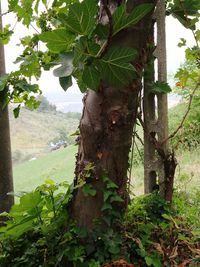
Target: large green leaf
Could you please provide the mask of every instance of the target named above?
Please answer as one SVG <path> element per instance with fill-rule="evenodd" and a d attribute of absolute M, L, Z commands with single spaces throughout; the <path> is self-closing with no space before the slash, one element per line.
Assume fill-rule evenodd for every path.
<path fill-rule="evenodd" d="M 134 49 L 130 48 L 122 48 L 114 47 L 109 50 L 109 52 L 100 60 L 96 61 L 96 63 L 99 69 L 100 69 L 101 77 L 111 85 L 114 86 L 118 87 L 122 87 L 128 85 L 129 82 L 134 79 L 135 75 L 135 70 L 133 66 L 130 62 L 134 59 L 136 55 L 136 51 Z"/>
<path fill-rule="evenodd" d="M 98 9 L 97 2 L 99 1 L 93 0 L 84 0 L 84 1 L 71 5 L 69 9 L 69 13 L 65 21 L 65 26 L 71 31 L 77 34 L 84 35 L 90 35 L 94 29 L 96 24 L 96 18 Z"/>
<path fill-rule="evenodd" d="M 131 26 L 136 24 L 137 23 L 146 15 L 153 9 L 154 6 L 155 5 L 146 3 L 147 4 L 143 4 L 139 5 L 133 9 L 131 13 L 127 16 L 126 15 L 126 7 L 125 5 L 121 5 L 121 6 L 117 8 L 113 14 L 113 27 L 114 29 L 113 34 L 115 34 L 122 30 L 123 29 Z"/>
<path fill-rule="evenodd" d="M 62 54 L 61 53 L 60 58 L 56 63 L 60 65 L 61 65 L 61 66 L 55 69 L 54 70 L 53 72 L 54 76 L 59 77 L 64 77 L 68 76 L 72 74 L 74 68 L 73 65 L 73 54 L 71 53 L 65 53 L 67 54 Z"/>
<path fill-rule="evenodd" d="M 74 59 L 73 64 L 76 66 L 80 66 L 80 65 L 85 63 L 87 60 L 91 61 L 93 57 L 94 59 L 98 53 L 100 49 L 100 47 L 99 45 L 94 43 L 95 42 L 90 42 L 87 38 L 83 37 L 79 39 L 79 40 L 75 46 L 74 51 Z"/>
<path fill-rule="evenodd" d="M 100 74 L 96 68 L 94 67 L 96 66 L 86 66 L 84 69 L 82 78 L 84 83 L 88 86 L 87 87 L 93 90 L 97 90 L 98 87 L 100 82 Z"/>
<path fill-rule="evenodd" d="M 113 30 L 114 34 L 115 34 L 120 31 L 121 28 L 126 15 L 126 6 L 127 5 L 123 4 L 119 6 L 115 11 L 112 16 L 113 20 Z"/>
<path fill-rule="evenodd" d="M 74 35 L 69 33 L 69 32 L 64 29 L 57 29 L 50 32 L 45 32 L 39 35 L 39 39 L 44 42 L 47 43 L 47 47 L 53 52 L 58 53 L 65 51 L 69 51 L 70 50 L 75 39 Z"/>

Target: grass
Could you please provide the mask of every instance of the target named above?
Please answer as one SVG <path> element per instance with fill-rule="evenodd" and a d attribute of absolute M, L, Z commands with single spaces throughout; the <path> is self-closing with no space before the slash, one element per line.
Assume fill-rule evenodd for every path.
<path fill-rule="evenodd" d="M 78 117 L 73 118 L 69 116 L 69 114 L 65 113 L 52 111 L 50 112 L 44 112 L 32 111 L 22 108 L 20 114 L 19 118 L 15 119 L 11 113 L 10 115 L 10 119 L 11 139 L 14 163 L 21 160 L 25 160 L 29 159 L 33 157 L 38 157 L 38 155 L 44 154 L 49 152 L 48 145 L 51 140 L 59 136 L 59 130 L 63 130 L 69 135 L 75 131 L 78 127 L 79 121 Z"/>
<path fill-rule="evenodd" d="M 29 161 L 15 165 L 13 170 L 14 178 L 14 184 L 15 192 L 22 191 L 30 191 L 36 187 L 41 184 L 48 178 L 50 178 L 57 182 L 65 181 L 72 182 L 74 175 L 73 176 L 74 171 L 75 161 L 75 155 L 77 151 L 77 146 L 71 146 L 61 149 L 39 157 L 35 160 Z"/>
<path fill-rule="evenodd" d="M 31 190 L 45 181 L 45 179 L 50 178 L 58 182 L 66 180 L 70 182 L 73 180 L 74 175 L 75 157 L 74 157 L 77 150 L 77 146 L 70 146 L 66 148 L 37 156 L 37 160 L 27 161 L 23 163 L 14 165 L 14 181 L 15 191 L 24 191 Z M 70 125 L 70 121 L 65 114 L 61 113 L 52 114 L 46 113 L 33 112 L 24 110 L 19 120 L 20 127 L 15 120 L 12 126 L 12 141 L 14 138 L 14 147 L 19 146 L 17 147 L 27 151 L 33 149 L 29 146 L 37 147 L 37 144 L 44 148 L 47 142 L 52 136 L 56 134 L 58 128 L 62 126 L 69 127 L 68 129 L 75 129 L 78 124 L 78 120 L 72 120 Z M 175 180 L 176 186 L 184 186 L 187 190 L 200 185 L 200 157 L 199 159 L 200 146 L 191 151 L 178 149 L 177 154 L 178 165 L 176 171 L 176 178 Z M 131 183 L 132 185 L 131 190 L 135 195 L 143 194 L 143 168 L 141 156 L 136 155 L 139 163 L 133 165 Z M 170 132 L 172 132 L 180 122 L 186 108 L 185 102 L 184 103 L 172 108 L 169 112 L 169 116 Z M 33 126 L 31 128 L 27 125 L 33 122 Z M 137 132 L 142 135 L 140 127 Z M 16 137 L 13 133 L 16 126 Z M 36 119 L 39 126 L 35 127 Z M 30 135 L 35 137 L 29 140 Z M 24 144 L 20 147 L 22 140 Z M 19 140 L 17 141 L 18 136 Z"/>

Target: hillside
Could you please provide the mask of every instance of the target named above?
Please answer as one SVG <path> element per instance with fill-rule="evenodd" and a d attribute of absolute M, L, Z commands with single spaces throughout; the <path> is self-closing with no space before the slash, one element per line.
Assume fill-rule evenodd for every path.
<path fill-rule="evenodd" d="M 65 113 L 53 111 L 49 112 L 44 112 L 32 111 L 22 108 L 20 115 L 17 119 L 14 118 L 12 113 L 10 110 L 10 118 L 11 138 L 13 158 L 14 163 L 30 159 L 39 155 L 49 152 L 48 144 L 55 138 L 59 137 L 59 132 L 62 131 L 69 135 L 75 131 L 78 127 L 80 114 L 78 113 Z"/>
<path fill-rule="evenodd" d="M 15 158 L 18 153 L 23 160 L 28 159 L 24 162 L 19 164 L 14 164 L 14 182 L 16 191 L 25 190 L 31 190 L 36 186 L 44 182 L 45 179 L 50 178 L 58 182 L 65 180 L 72 181 L 73 177 L 75 161 L 75 154 L 77 150 L 77 147 L 72 145 L 66 148 L 51 152 L 46 144 L 58 134 L 58 129 L 63 128 L 68 132 L 74 132 L 79 122 L 78 118 L 74 118 L 73 114 L 66 114 L 58 112 L 42 113 L 36 111 L 32 112 L 28 110 L 23 109 L 19 118 L 15 120 L 11 116 L 11 124 L 12 144 Z M 199 149 L 198 147 L 190 151 L 178 147 L 177 156 L 179 165 L 178 165 L 176 173 L 176 185 L 187 185 L 187 189 L 193 186 L 199 186 L 200 168 Z M 133 192 L 140 195 L 143 191 L 143 176 L 142 157 L 136 153 L 134 156 L 137 162 L 134 166 L 132 176 L 132 183 L 134 187 Z M 169 114 L 170 133 L 174 130 L 180 122 L 187 106 L 183 103 L 170 109 Z M 36 157 L 36 159 L 30 161 L 30 157 Z M 139 129 L 139 133 L 141 134 L 141 129 Z"/>

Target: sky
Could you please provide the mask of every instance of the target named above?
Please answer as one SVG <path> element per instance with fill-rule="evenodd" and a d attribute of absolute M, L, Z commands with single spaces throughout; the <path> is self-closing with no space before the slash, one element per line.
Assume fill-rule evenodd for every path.
<path fill-rule="evenodd" d="M 167 53 L 167 68 L 170 75 L 176 72 L 181 63 L 183 63 L 184 59 L 184 48 L 179 48 L 177 45 L 181 37 L 187 40 L 187 45 L 191 46 L 194 45 L 194 39 L 192 35 L 191 31 L 185 29 L 178 21 L 171 17 L 168 17 L 166 21 L 166 31 Z M 17 55 L 19 55 L 22 49 L 17 45 L 19 42 L 19 38 L 20 38 L 30 33 L 30 31 L 28 30 L 19 23 L 18 22 L 15 26 L 16 19 L 11 13 L 3 17 L 3 25 L 8 24 L 15 25 L 14 29 L 15 35 L 11 38 L 11 42 L 7 45 L 5 45 L 6 71 L 9 72 L 16 69 L 16 65 L 12 63 L 15 61 Z M 75 83 L 67 92 L 68 93 L 64 92 L 60 86 L 57 78 L 53 76 L 52 71 L 48 72 L 43 72 L 42 76 L 38 82 L 43 92 L 48 98 L 52 103 L 56 103 L 56 99 L 65 99 L 69 95 L 75 94 L 80 102 L 80 95 L 78 87 Z M 2 1 L 2 12 L 7 11 L 7 0 Z M 33 28 L 29 29 L 33 32 Z"/>

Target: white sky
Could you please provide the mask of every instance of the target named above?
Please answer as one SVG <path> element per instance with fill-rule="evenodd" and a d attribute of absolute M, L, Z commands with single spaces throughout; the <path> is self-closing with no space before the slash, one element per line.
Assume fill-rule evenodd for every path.
<path fill-rule="evenodd" d="M 176 47 L 179 41 L 181 37 L 187 40 L 187 45 L 191 46 L 194 45 L 194 39 L 192 35 L 191 31 L 187 30 L 177 21 L 171 17 L 168 17 L 166 22 L 167 44 L 167 55 L 168 73 L 171 74 L 175 72 L 176 70 L 184 60 L 184 48 Z M 27 35 L 29 31 L 19 23 L 17 23 L 14 30 L 15 33 L 11 40 L 9 44 L 5 46 L 6 69 L 8 73 L 9 72 L 16 69 L 16 65 L 13 63 L 18 55 L 19 55 L 21 50 L 19 46 L 16 45 L 19 43 L 19 38 Z M 39 83 L 40 87 L 46 96 L 56 92 L 56 90 L 58 94 L 66 94 L 59 85 L 58 78 L 53 76 L 52 72 L 43 72 L 42 76 L 38 83 Z M 7 24 L 15 25 L 16 19 L 11 13 L 3 17 L 3 21 L 4 25 Z M 2 1 L 2 12 L 7 11 L 7 0 Z M 68 90 L 68 93 L 78 93 L 77 86 L 74 86 Z M 33 32 L 33 29 L 30 30 Z"/>

